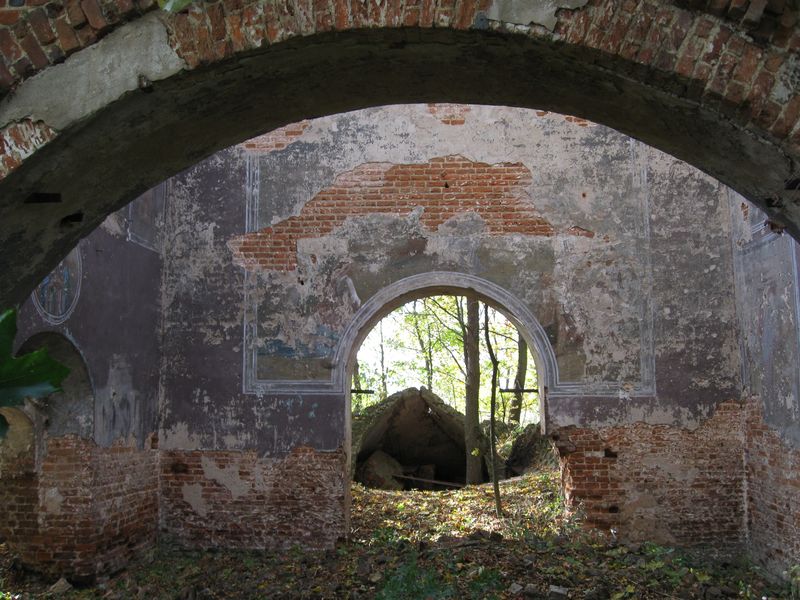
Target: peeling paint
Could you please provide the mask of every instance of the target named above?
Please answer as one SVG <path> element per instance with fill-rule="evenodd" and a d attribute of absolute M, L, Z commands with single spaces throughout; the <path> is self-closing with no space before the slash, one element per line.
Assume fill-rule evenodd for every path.
<path fill-rule="evenodd" d="M 204 456 L 201 460 L 204 475 L 210 479 L 216 481 L 225 487 L 231 494 L 234 500 L 246 494 L 250 491 L 251 487 L 250 483 L 241 479 L 239 475 L 239 466 L 236 461 L 226 467 L 219 467 L 214 460 Z"/>
<path fill-rule="evenodd" d="M 63 63 L 52 66 L 24 82 L 12 95 L 8 95 L 0 105 L 0 124 L 4 125 L 25 119 L 43 122 L 55 130 L 62 130 L 113 102 L 126 93 L 138 89 L 141 75 L 153 82 L 173 76 L 186 66 L 169 45 L 167 31 L 156 13 L 150 13 L 114 31 L 92 46 L 67 58 Z M 60 102 L 52 101 L 57 96 Z"/>
<path fill-rule="evenodd" d="M 519 25 L 527 25 L 534 24 L 541 25 L 552 31 L 557 23 L 556 13 L 560 8 L 575 9 L 588 5 L 588 0 L 493 0 L 486 13 L 486 17 L 490 20 Z"/>

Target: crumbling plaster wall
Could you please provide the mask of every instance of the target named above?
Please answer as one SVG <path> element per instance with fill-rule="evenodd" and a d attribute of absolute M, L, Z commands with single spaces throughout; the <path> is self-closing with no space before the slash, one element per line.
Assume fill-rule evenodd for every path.
<path fill-rule="evenodd" d="M 17 340 L 24 352 L 43 346 L 72 370 L 59 393 L 24 407 L 31 420 L 31 450 L 27 467 L 14 473 L 2 472 L 2 479 L 3 537 L 24 564 L 77 581 L 90 581 L 100 574 L 117 571 L 156 540 L 158 463 L 155 441 L 160 357 L 160 214 L 158 200 L 151 193 L 107 219 L 105 223 L 80 244 L 35 294 L 42 292 L 38 304 L 31 297 L 20 309 Z M 49 295 L 67 300 L 47 302 Z"/>
<path fill-rule="evenodd" d="M 798 283 L 800 248 L 795 240 L 771 225 L 765 214 L 731 192 L 730 210 L 733 227 L 732 246 L 735 260 L 736 294 L 741 330 L 742 378 L 748 401 L 744 431 L 746 436 L 745 453 L 749 540 L 752 554 L 777 572 L 800 563 L 800 287 Z"/>
<path fill-rule="evenodd" d="M 344 380 L 336 381 L 335 351 L 347 324 L 371 296 L 408 276 L 431 272 L 458 272 L 485 278 L 519 299 L 541 323 L 557 359 L 545 415 L 549 430 L 562 434 L 566 477 L 593 476 L 596 449 L 569 442 L 571 434 L 604 427 L 609 439 L 591 443 L 614 445 L 626 465 L 653 449 L 630 426 L 661 427 L 669 441 L 646 472 L 615 467 L 614 499 L 598 484 L 574 493 L 576 502 L 600 496 L 599 511 L 618 510 L 650 525 L 676 512 L 666 503 L 643 498 L 647 486 L 664 486 L 664 498 L 680 496 L 683 506 L 704 506 L 705 513 L 676 527 L 681 543 L 691 542 L 692 523 L 717 523 L 707 534 L 737 544 L 744 537 L 744 467 L 735 441 L 744 437 L 733 431 L 734 459 L 710 447 L 741 422 L 726 416 L 712 422 L 713 435 L 697 434 L 722 403 L 739 401 L 741 393 L 727 190 L 719 183 L 676 160 L 609 129 L 571 117 L 511 108 L 416 105 L 373 109 L 302 122 L 218 154 L 170 180 L 164 284 L 164 353 L 160 429 L 163 530 L 191 544 L 207 534 L 219 543 L 238 544 L 227 523 L 243 518 L 259 531 L 250 536 L 260 545 L 279 545 L 307 537 L 307 530 L 276 529 L 267 505 L 257 516 L 238 498 L 264 498 L 264 479 L 302 449 L 322 511 L 344 510 L 346 480 L 329 468 L 331 456 L 345 464 L 347 431 Z"/>

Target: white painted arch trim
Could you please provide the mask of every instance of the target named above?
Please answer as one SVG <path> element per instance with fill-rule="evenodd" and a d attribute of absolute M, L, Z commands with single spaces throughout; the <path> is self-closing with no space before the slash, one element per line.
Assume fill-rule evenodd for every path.
<path fill-rule="evenodd" d="M 375 324 L 394 309 L 414 299 L 435 294 L 476 293 L 489 304 L 505 313 L 525 338 L 534 356 L 540 386 L 552 387 L 558 380 L 558 368 L 554 351 L 542 326 L 524 303 L 505 289 L 485 279 L 464 273 L 444 271 L 435 271 L 410 276 L 382 288 L 360 307 L 349 323 L 338 343 L 334 357 L 333 386 L 336 390 L 345 391 L 356 354 L 363 340 Z"/>

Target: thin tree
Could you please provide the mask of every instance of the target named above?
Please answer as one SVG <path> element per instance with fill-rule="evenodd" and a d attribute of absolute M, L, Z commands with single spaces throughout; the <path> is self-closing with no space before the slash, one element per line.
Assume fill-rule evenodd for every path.
<path fill-rule="evenodd" d="M 381 387 L 381 397 L 385 399 L 388 395 L 387 390 L 387 376 L 385 364 L 385 350 L 384 346 L 383 323 L 382 319 L 379 323 L 380 349 L 380 365 L 381 373 L 380 377 Z"/>
<path fill-rule="evenodd" d="M 420 352 L 424 358 L 427 388 L 432 391 L 433 389 L 433 345 L 429 315 L 429 308 L 426 299 L 422 300 L 422 313 L 425 317 L 425 323 L 427 331 L 427 337 L 423 336 L 423 332 L 420 322 L 420 313 L 417 309 L 417 300 L 413 301 L 412 309 L 413 313 L 413 323 L 415 335 L 418 343 Z"/>
<path fill-rule="evenodd" d="M 509 421 L 518 424 L 520 423 L 523 400 L 523 394 L 521 390 L 525 389 L 525 384 L 527 372 L 527 359 L 528 351 L 527 344 L 521 333 L 518 332 L 518 338 L 517 342 L 518 350 L 517 368 L 514 386 L 515 391 L 511 403 L 509 414 Z"/>
<path fill-rule="evenodd" d="M 499 481 L 496 458 L 497 455 L 496 446 L 495 422 L 497 385 L 499 366 L 499 362 L 495 354 L 489 334 L 489 319 L 488 306 L 484 303 L 484 327 L 485 341 L 492 366 L 492 374 L 490 404 L 490 425 L 489 429 L 491 456 L 490 462 L 496 512 L 497 517 L 502 517 L 502 510 L 499 486 Z"/>
<path fill-rule="evenodd" d="M 466 299 L 466 324 L 464 320 L 460 302 L 457 304 L 464 341 L 463 348 L 466 371 L 465 392 L 465 428 L 466 484 L 476 484 L 482 482 L 482 460 L 479 447 L 480 432 L 479 419 L 480 369 L 480 353 L 479 349 L 480 329 L 480 315 L 478 298 L 469 295 Z"/>

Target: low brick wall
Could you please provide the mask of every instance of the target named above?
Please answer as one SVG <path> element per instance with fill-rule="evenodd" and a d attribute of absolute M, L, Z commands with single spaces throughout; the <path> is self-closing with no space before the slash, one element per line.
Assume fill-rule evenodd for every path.
<path fill-rule="evenodd" d="M 748 404 L 747 424 L 746 432 L 748 528 L 750 553 L 753 558 L 777 573 L 792 566 L 800 564 L 800 449 L 793 448 L 780 438 L 777 432 L 764 423 L 761 400 L 756 399 Z"/>
<path fill-rule="evenodd" d="M 189 547 L 204 548 L 216 547 L 233 548 L 284 548 L 296 545 L 315 548 L 328 548 L 347 533 L 345 504 L 348 481 L 345 451 L 324 452 L 301 446 L 284 458 L 261 458 L 254 452 L 226 451 L 164 451 L 161 462 L 161 531 Z"/>
<path fill-rule="evenodd" d="M 731 401 L 719 405 L 714 415 L 695 430 L 638 423 L 629 426 L 594 429 L 567 428 L 557 432 L 563 482 L 568 502 L 573 508 L 582 505 L 590 525 L 606 530 L 615 528 L 622 539 L 684 545 L 738 546 L 745 541 L 744 461 L 743 456 L 745 406 Z"/>
<path fill-rule="evenodd" d="M 91 441 L 74 436 L 48 439 L 40 468 L 17 473 L 4 473 L 0 494 L 0 502 L 5 513 L 0 519 L 0 532 L 13 552 L 18 553 L 23 564 L 52 575 L 64 575 L 75 581 L 91 581 L 99 574 L 120 570 L 138 553 L 154 544 L 157 518 L 157 452 L 123 445 L 106 448 L 97 446 Z"/>

